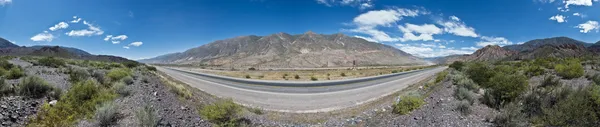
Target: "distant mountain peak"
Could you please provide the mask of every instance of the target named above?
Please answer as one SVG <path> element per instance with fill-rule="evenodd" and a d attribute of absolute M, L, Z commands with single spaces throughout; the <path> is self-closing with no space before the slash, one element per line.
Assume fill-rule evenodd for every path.
<path fill-rule="evenodd" d="M 0 38 L 0 48 L 10 48 L 19 47 L 19 46 L 3 38 Z"/>
<path fill-rule="evenodd" d="M 315 35 L 317 33 L 312 32 L 311 30 L 308 31 L 303 34 L 311 35 Z"/>

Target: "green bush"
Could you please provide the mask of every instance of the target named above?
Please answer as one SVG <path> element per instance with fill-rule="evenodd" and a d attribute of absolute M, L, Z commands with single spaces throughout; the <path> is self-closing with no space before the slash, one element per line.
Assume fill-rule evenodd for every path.
<path fill-rule="evenodd" d="M 221 100 L 209 105 L 204 106 L 200 111 L 199 111 L 202 116 L 208 120 L 218 125 L 237 125 L 240 116 L 239 116 L 242 110 L 241 106 L 240 106 L 236 104 L 231 99 L 227 99 L 225 100 Z"/>
<path fill-rule="evenodd" d="M 439 82 L 443 81 L 448 74 L 448 71 L 443 71 L 439 73 L 436 75 L 435 83 L 439 83 Z"/>
<path fill-rule="evenodd" d="M 91 78 L 92 76 L 97 82 L 98 80 L 98 83 L 106 85 L 106 83 L 107 85 L 109 81 L 106 80 L 109 80 L 105 78 L 106 73 L 103 71 L 95 70 L 97 71 L 95 71 L 91 74 Z"/>
<path fill-rule="evenodd" d="M 72 83 L 74 83 L 87 80 L 90 76 L 90 74 L 86 70 L 79 68 L 69 68 L 69 78 Z"/>
<path fill-rule="evenodd" d="M 472 92 L 471 92 L 467 89 L 462 87 L 458 87 L 455 91 L 454 93 L 454 97 L 459 100 L 465 100 L 469 102 L 469 104 L 473 104 L 475 99 L 475 98 Z"/>
<path fill-rule="evenodd" d="M 295 75 L 294 78 L 296 79 L 300 79 L 300 76 L 299 75 Z"/>
<path fill-rule="evenodd" d="M 0 77 L 0 97 L 2 97 L 2 96 L 14 93 L 13 89 L 7 84 L 6 83 L 4 79 Z"/>
<path fill-rule="evenodd" d="M 457 70 L 461 70 L 465 65 L 463 62 L 459 61 L 456 61 L 449 65 L 450 68 L 453 68 Z"/>
<path fill-rule="evenodd" d="M 538 66 L 537 66 L 533 65 L 535 66 L 530 66 L 527 68 L 525 73 L 529 76 L 537 76 L 541 75 L 545 73 L 545 71 L 542 67 Z"/>
<path fill-rule="evenodd" d="M 7 70 L 14 67 L 14 65 L 10 63 L 6 60 L 4 59 L 0 59 L 0 68 L 7 69 Z"/>
<path fill-rule="evenodd" d="M 42 65 L 43 66 L 53 67 L 55 68 L 62 67 L 66 66 L 66 62 L 64 60 L 55 58 L 53 57 L 46 57 L 42 58 L 38 60 L 38 64 Z"/>
<path fill-rule="evenodd" d="M 406 97 L 401 97 L 401 100 L 393 105 L 393 112 L 398 114 L 403 115 L 407 114 L 414 110 L 419 108 L 420 107 L 426 103 L 421 99 L 421 98 L 413 96 L 404 96 Z"/>
<path fill-rule="evenodd" d="M 245 78 L 250 79 L 252 77 L 249 75 L 245 75 Z"/>
<path fill-rule="evenodd" d="M 18 87 L 18 91 L 20 95 L 27 96 L 35 98 L 40 98 L 46 95 L 54 88 L 50 86 L 44 80 L 38 77 L 31 76 L 24 79 L 23 79 Z"/>
<path fill-rule="evenodd" d="M 396 70 L 392 70 L 394 71 L 391 71 L 391 73 L 398 73 L 400 71 Z"/>
<path fill-rule="evenodd" d="M 133 61 L 127 61 L 122 63 L 125 67 L 130 68 L 134 68 L 140 65 L 140 63 Z"/>
<path fill-rule="evenodd" d="M 568 60 L 567 59 L 566 64 L 556 64 L 555 67 L 554 67 L 560 77 L 561 76 L 567 79 L 571 79 L 580 77 L 584 75 L 584 71 L 583 67 L 579 61 L 580 60 L 573 59 L 572 60 Z"/>
<path fill-rule="evenodd" d="M 7 74 L 8 72 L 6 69 L 2 68 L 0 68 L 0 77 L 1 77 Z"/>
<path fill-rule="evenodd" d="M 486 90 L 486 95 L 488 91 L 492 95 L 487 97 L 493 97 L 493 99 L 489 98 L 487 99 L 490 100 L 494 100 L 494 103 L 489 103 L 487 104 L 491 107 L 499 108 L 504 104 L 508 103 L 512 101 L 525 91 L 528 87 L 528 82 L 526 77 L 522 75 L 518 74 L 513 74 L 509 75 L 503 74 L 497 74 L 489 80 L 489 88 L 487 92 Z"/>
<path fill-rule="evenodd" d="M 600 86 L 596 85 L 592 85 L 585 88 L 581 88 L 574 90 L 570 88 L 562 88 L 569 91 L 566 96 L 562 99 L 559 98 L 563 95 L 556 95 L 554 96 L 559 97 L 558 101 L 552 106 L 545 107 L 543 110 L 544 114 L 543 118 L 543 126 L 570 126 L 587 127 L 596 126 L 600 124 L 599 119 L 600 111 L 597 109 L 600 109 Z"/>
<path fill-rule="evenodd" d="M 95 117 L 101 127 L 105 127 L 113 125 L 118 119 L 117 115 L 118 115 L 117 107 L 114 103 L 110 102 L 108 102 L 101 105 L 101 106 L 97 108 L 95 115 Z"/>
<path fill-rule="evenodd" d="M 131 92 L 130 90 L 126 88 L 126 84 L 122 82 L 117 82 L 113 84 L 112 87 L 112 88 L 115 92 L 116 93 L 124 97 L 128 96 L 132 93 Z"/>
<path fill-rule="evenodd" d="M 549 75 L 547 77 L 546 75 L 543 81 L 540 85 L 540 87 L 556 86 L 560 86 L 560 79 L 556 78 L 554 77 L 556 76 Z"/>
<path fill-rule="evenodd" d="M 147 69 L 151 71 L 157 71 L 157 68 L 153 66 L 146 66 Z"/>
<path fill-rule="evenodd" d="M 494 123 L 498 126 L 501 127 L 523 127 L 528 126 L 528 123 L 525 115 L 521 112 L 522 110 L 523 109 L 519 106 L 515 104 L 511 103 L 504 107 L 500 112 L 500 114 L 496 115 L 496 116 L 493 122 Z"/>
<path fill-rule="evenodd" d="M 456 84 L 459 87 L 465 88 L 472 91 L 477 92 L 478 92 L 479 88 L 479 87 L 473 80 L 466 78 L 462 78 L 458 80 Z"/>
<path fill-rule="evenodd" d="M 114 68 L 116 69 L 111 69 L 108 73 L 107 75 L 110 79 L 112 81 L 118 81 L 125 77 L 126 77 L 131 75 L 131 71 L 129 69 L 125 68 Z"/>
<path fill-rule="evenodd" d="M 157 112 L 151 105 L 147 104 L 147 105 L 137 111 L 136 110 L 136 115 L 135 115 L 137 119 L 140 124 L 139 126 L 144 127 L 156 127 L 159 123 L 160 122 L 158 117 Z"/>
<path fill-rule="evenodd" d="M 6 76 L 7 79 L 17 79 L 21 77 L 25 76 L 25 74 L 23 70 L 19 67 L 14 67 L 9 70 L 7 75 Z"/>
<path fill-rule="evenodd" d="M 457 111 L 461 112 L 461 114 L 466 116 L 470 114 L 472 111 L 471 106 L 471 102 L 470 102 L 466 100 L 463 100 L 459 102 L 456 108 Z"/>
<path fill-rule="evenodd" d="M 595 74 L 592 78 L 591 80 L 596 84 L 600 84 L 600 74 Z"/>
<path fill-rule="evenodd" d="M 466 69 L 466 73 L 469 77 L 470 78 L 478 84 L 484 87 L 488 87 L 487 83 L 492 76 L 494 76 L 494 71 L 488 67 L 489 66 L 483 63 L 474 63 L 469 65 L 467 71 Z"/>
<path fill-rule="evenodd" d="M 315 78 L 317 77 L 311 76 L 311 80 L 313 81 L 317 81 L 319 79 Z"/>
<path fill-rule="evenodd" d="M 345 73 L 341 73 L 340 76 L 345 77 L 347 75 Z"/>
<path fill-rule="evenodd" d="M 131 76 L 127 76 L 121 79 L 125 84 L 130 85 L 134 83 L 134 81 L 132 77 Z"/>

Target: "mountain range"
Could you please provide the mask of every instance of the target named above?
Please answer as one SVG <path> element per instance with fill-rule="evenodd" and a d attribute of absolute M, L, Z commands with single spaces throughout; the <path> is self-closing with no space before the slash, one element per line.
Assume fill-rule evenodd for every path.
<path fill-rule="evenodd" d="M 261 67 L 284 68 L 336 67 L 346 67 L 355 65 L 360 66 L 389 65 L 421 65 L 428 64 L 428 62 L 391 46 L 367 41 L 363 39 L 354 37 L 350 37 L 343 34 L 335 34 L 327 35 L 314 33 L 309 31 L 303 34 L 293 35 L 285 33 L 279 33 L 266 36 L 243 36 L 217 41 L 210 43 L 178 53 L 167 54 L 153 58 L 140 60 L 138 61 L 146 63 L 169 64 L 197 64 L 223 66 Z"/>
<path fill-rule="evenodd" d="M 116 56 L 104 55 L 94 55 L 80 49 L 68 47 L 54 46 L 33 46 L 29 47 L 23 46 L 19 46 L 5 39 L 0 38 L 0 55 L 24 56 L 48 56 L 66 58 L 74 59 L 91 60 L 101 61 L 114 62 L 134 62 L 134 61 L 124 58 Z"/>
<path fill-rule="evenodd" d="M 487 61 L 510 60 L 532 59 L 548 57 L 555 57 L 559 58 L 566 57 L 579 57 L 593 55 L 597 55 L 600 51 L 600 41 L 595 44 L 587 43 L 566 37 L 555 37 L 553 38 L 549 38 L 532 40 L 522 44 L 503 46 L 505 47 L 495 46 L 487 46 L 482 48 L 478 50 L 472 54 L 464 55 L 454 55 L 441 58 L 435 60 L 436 63 L 441 64 L 447 64 L 451 63 L 455 61 Z"/>

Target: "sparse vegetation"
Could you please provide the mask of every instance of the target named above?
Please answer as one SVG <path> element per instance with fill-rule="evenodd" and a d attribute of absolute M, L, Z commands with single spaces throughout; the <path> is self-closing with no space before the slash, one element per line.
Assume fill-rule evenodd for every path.
<path fill-rule="evenodd" d="M 134 79 L 130 76 L 127 76 L 123 78 L 122 77 L 121 81 L 126 84 L 129 85 L 133 84 L 134 83 Z"/>
<path fill-rule="evenodd" d="M 66 65 L 66 64 L 65 60 L 59 58 L 49 57 L 46 57 L 39 59 L 37 63 L 43 66 L 54 67 L 54 68 L 65 67 Z"/>
<path fill-rule="evenodd" d="M 157 71 L 157 68 L 153 66 L 148 66 L 150 65 L 144 67 L 148 68 L 146 69 L 152 71 Z"/>
<path fill-rule="evenodd" d="M 130 76 L 131 74 L 130 70 L 126 68 L 117 68 L 110 70 L 107 75 L 110 79 L 112 81 L 118 81 L 124 78 L 125 77 Z"/>
<path fill-rule="evenodd" d="M 582 66 L 580 61 L 576 59 L 569 59 L 565 61 L 565 64 L 556 64 L 555 67 L 554 67 L 558 74 L 558 75 L 563 77 L 564 78 L 569 79 L 576 78 L 580 77 L 584 75 L 584 71 L 583 66 Z"/>
<path fill-rule="evenodd" d="M 484 96 L 484 98 L 487 97 L 493 97 L 493 99 L 489 98 L 484 100 L 496 100 L 494 101 L 487 101 L 489 102 L 485 104 L 487 104 L 491 107 L 499 108 L 503 105 L 509 103 L 515 99 L 523 93 L 528 88 L 528 84 L 527 79 L 525 76 L 518 74 L 512 74 L 514 75 L 506 74 L 496 74 L 495 76 L 490 79 L 489 85 L 487 91 L 486 89 L 486 94 L 490 92 L 491 96 Z"/>
<path fill-rule="evenodd" d="M 448 71 L 443 71 L 439 73 L 436 75 L 435 83 L 438 83 L 445 79 L 448 74 Z"/>
<path fill-rule="evenodd" d="M 315 78 L 317 77 L 311 76 L 311 80 L 313 81 L 317 81 L 319 79 Z"/>
<path fill-rule="evenodd" d="M 202 107 L 200 111 L 199 111 L 202 116 L 218 126 L 226 126 L 228 127 L 239 126 L 238 120 L 240 119 L 239 116 L 242 110 L 241 106 L 240 106 L 236 104 L 230 99 L 224 99 L 226 100 L 221 100 L 209 105 Z"/>
<path fill-rule="evenodd" d="M 21 77 L 25 76 L 25 74 L 23 70 L 19 67 L 12 67 L 8 72 L 8 74 L 6 76 L 7 79 L 19 79 Z"/>
<path fill-rule="evenodd" d="M 296 79 L 300 79 L 300 76 L 299 75 L 295 75 L 294 78 Z"/>
<path fill-rule="evenodd" d="M 463 62 L 459 61 L 456 61 L 449 65 L 450 68 L 454 68 L 456 70 L 462 70 L 463 66 L 465 66 Z"/>
<path fill-rule="evenodd" d="M 393 112 L 398 114 L 403 115 L 407 114 L 416 109 L 417 109 L 426 103 L 421 98 L 413 96 L 403 96 L 405 97 L 401 97 L 401 100 L 393 105 Z"/>
<path fill-rule="evenodd" d="M 114 103 L 110 102 L 108 102 L 101 105 L 101 106 L 97 108 L 97 110 L 95 114 L 95 118 L 98 122 L 100 127 L 105 127 L 113 125 L 118 119 L 117 115 L 118 115 L 117 107 Z"/>
<path fill-rule="evenodd" d="M 90 76 L 90 74 L 86 70 L 79 68 L 69 68 L 69 78 L 72 83 L 74 83 L 87 80 Z"/>
<path fill-rule="evenodd" d="M 471 105 L 473 103 L 466 100 L 463 100 L 459 102 L 456 109 L 457 110 L 460 112 L 461 112 L 461 114 L 466 116 L 470 114 L 472 112 Z"/>
<path fill-rule="evenodd" d="M 112 88 L 115 92 L 116 93 L 124 97 L 127 96 L 129 96 L 131 93 L 132 92 L 128 89 L 126 89 L 126 84 L 123 82 L 115 82 L 112 86 Z"/>
<path fill-rule="evenodd" d="M 136 115 L 135 115 L 141 127 L 155 127 L 159 124 L 159 120 L 156 109 L 154 109 L 151 105 L 147 104 L 146 105 L 137 111 L 136 110 Z"/>
<path fill-rule="evenodd" d="M 473 104 L 473 103 L 475 99 L 475 98 L 472 92 L 467 89 L 462 87 L 458 87 L 455 91 L 454 96 L 456 99 L 461 100 L 465 100 L 469 102 L 469 104 Z"/>
<path fill-rule="evenodd" d="M 345 77 L 347 75 L 345 73 L 341 73 L 340 76 Z"/>
<path fill-rule="evenodd" d="M 40 98 L 46 95 L 51 91 L 52 91 L 53 87 L 49 86 L 44 80 L 38 77 L 31 76 L 24 79 L 23 79 L 18 87 L 18 93 L 23 96 L 27 96 L 35 98 Z"/>
<path fill-rule="evenodd" d="M 4 79 L 0 77 L 0 97 L 2 97 L 2 96 L 14 93 L 14 90 L 7 84 L 6 83 Z"/>
<path fill-rule="evenodd" d="M 250 75 L 246 75 L 245 78 L 250 79 L 251 78 Z"/>

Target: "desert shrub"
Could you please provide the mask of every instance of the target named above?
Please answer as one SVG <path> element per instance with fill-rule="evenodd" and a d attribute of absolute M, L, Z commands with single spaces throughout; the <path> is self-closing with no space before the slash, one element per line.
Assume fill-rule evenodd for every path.
<path fill-rule="evenodd" d="M 258 114 L 256 115 L 260 115 L 264 114 L 263 110 L 259 108 L 249 108 L 248 110 L 253 113 Z"/>
<path fill-rule="evenodd" d="M 543 81 L 540 85 L 540 87 L 556 86 L 560 86 L 560 79 L 556 78 L 554 77 L 556 76 L 549 75 L 547 76 L 545 76 Z"/>
<path fill-rule="evenodd" d="M 582 126 L 580 127 L 589 126 L 596 126 L 600 124 L 599 119 L 600 111 L 597 110 L 600 109 L 600 101 L 598 101 L 600 96 L 600 87 L 596 85 L 592 85 L 585 88 L 580 88 L 573 90 L 570 88 L 562 88 L 569 91 L 566 96 L 562 99 L 558 99 L 553 106 L 550 106 L 543 108 L 544 116 L 542 117 L 543 121 L 543 126 Z M 561 95 L 554 95 L 560 98 Z"/>
<path fill-rule="evenodd" d="M 130 76 L 127 76 L 121 79 L 121 82 L 122 80 L 125 84 L 130 85 L 134 83 L 134 79 Z"/>
<path fill-rule="evenodd" d="M 537 76 L 541 75 L 545 73 L 545 71 L 542 67 L 533 65 L 534 66 L 529 66 L 525 71 L 525 73 L 529 76 Z"/>
<path fill-rule="evenodd" d="M 149 81 L 148 76 L 143 76 L 141 81 L 144 83 L 149 83 Z"/>
<path fill-rule="evenodd" d="M 476 84 L 473 80 L 466 78 L 462 78 L 458 80 L 456 84 L 459 87 L 465 88 L 472 91 L 477 92 L 478 92 L 479 88 L 478 84 Z"/>
<path fill-rule="evenodd" d="M 295 75 L 294 78 L 296 79 L 300 79 L 300 76 L 299 75 Z"/>
<path fill-rule="evenodd" d="M 19 67 L 15 67 L 11 68 L 8 72 L 6 76 L 7 79 L 17 79 L 21 77 L 25 76 L 25 72 Z"/>
<path fill-rule="evenodd" d="M 494 122 L 497 126 L 504 127 L 523 127 L 528 126 L 528 123 L 526 117 L 521 111 L 522 111 L 522 107 L 517 105 L 517 104 L 512 103 L 507 105 L 506 105 L 494 119 L 493 124 Z"/>
<path fill-rule="evenodd" d="M 472 111 L 471 106 L 471 102 L 470 102 L 466 100 L 463 100 L 459 102 L 456 108 L 456 110 L 460 112 L 461 114 L 465 115 L 465 116 L 470 114 Z"/>
<path fill-rule="evenodd" d="M 90 76 L 90 74 L 86 70 L 79 68 L 69 68 L 69 78 L 72 83 L 74 83 L 87 80 Z"/>
<path fill-rule="evenodd" d="M 157 68 L 153 66 L 145 66 L 148 70 L 153 71 L 157 71 Z"/>
<path fill-rule="evenodd" d="M 394 71 L 391 71 L 391 73 L 398 73 L 400 71 L 396 70 L 392 70 Z"/>
<path fill-rule="evenodd" d="M 253 67 L 247 69 L 253 71 L 257 69 Z"/>
<path fill-rule="evenodd" d="M 110 70 L 107 75 L 111 80 L 112 81 L 118 81 L 125 77 L 130 76 L 131 74 L 130 70 L 126 68 L 116 68 L 111 70 Z"/>
<path fill-rule="evenodd" d="M 401 100 L 393 105 L 393 112 L 398 114 L 403 115 L 407 114 L 416 109 L 420 108 L 425 103 L 421 98 L 413 96 L 403 96 L 405 97 L 401 97 Z"/>
<path fill-rule="evenodd" d="M 518 74 L 513 74 L 509 75 L 503 74 L 497 74 L 489 80 L 489 88 L 487 92 L 486 90 L 486 94 L 488 92 L 492 95 L 487 97 L 493 97 L 493 99 L 489 98 L 487 99 L 491 100 L 495 100 L 494 103 L 487 103 L 490 107 L 494 107 L 497 108 L 501 107 L 501 105 L 508 103 L 512 101 L 525 91 L 528 86 L 528 82 L 526 77 L 522 75 Z"/>
<path fill-rule="evenodd" d="M 7 69 L 13 68 L 14 66 L 14 65 L 10 63 L 6 60 L 4 59 L 0 59 L 0 68 Z"/>
<path fill-rule="evenodd" d="M 123 65 L 128 68 L 134 68 L 140 65 L 140 63 L 133 61 L 125 61 L 127 62 L 122 62 Z"/>
<path fill-rule="evenodd" d="M 450 68 L 453 68 L 457 70 L 460 70 L 465 66 L 463 62 L 459 61 L 456 61 L 449 65 Z"/>
<path fill-rule="evenodd" d="M 319 79 L 315 78 L 317 77 L 311 76 L 311 80 L 313 81 L 317 81 Z"/>
<path fill-rule="evenodd" d="M 54 88 L 50 86 L 44 80 L 38 77 L 35 77 L 31 76 L 24 79 L 23 79 L 18 87 L 18 91 L 20 95 L 27 96 L 35 98 L 39 98 L 44 96 L 48 93 Z"/>
<path fill-rule="evenodd" d="M 42 58 L 38 60 L 38 64 L 42 65 L 43 66 L 53 67 L 55 68 L 62 67 L 66 66 L 66 62 L 64 60 L 55 58 L 53 57 L 46 57 Z"/>
<path fill-rule="evenodd" d="M 565 61 L 565 64 L 556 64 L 555 67 L 554 67 L 557 72 L 558 75 L 563 77 L 564 78 L 569 79 L 576 78 L 580 77 L 584 75 L 584 71 L 583 67 L 579 61 L 580 60 L 573 59 Z"/>
<path fill-rule="evenodd" d="M 8 72 L 6 69 L 2 68 L 0 68 L 0 77 L 1 77 L 7 74 Z"/>
<path fill-rule="evenodd" d="M 252 77 L 249 75 L 245 75 L 245 78 L 250 79 Z"/>
<path fill-rule="evenodd" d="M 113 84 L 112 87 L 112 88 L 115 92 L 116 93 L 124 97 L 127 96 L 128 96 L 132 93 L 131 92 L 130 90 L 126 88 L 126 84 L 122 82 L 117 82 Z"/>
<path fill-rule="evenodd" d="M 341 73 L 340 76 L 345 77 L 347 75 L 345 73 Z"/>
<path fill-rule="evenodd" d="M 199 112 L 203 117 L 216 124 L 221 126 L 225 125 L 226 126 L 232 126 L 230 125 L 236 126 L 238 122 L 242 108 L 238 105 L 234 103 L 232 99 L 224 99 L 226 100 L 221 100 L 209 105 L 204 106 Z"/>
<path fill-rule="evenodd" d="M 591 80 L 596 84 L 600 84 L 600 74 L 595 74 L 595 75 L 591 77 Z"/>
<path fill-rule="evenodd" d="M 439 73 L 438 73 L 435 80 L 435 83 L 439 83 L 439 82 L 443 81 L 448 74 L 448 71 L 443 71 Z"/>
<path fill-rule="evenodd" d="M 477 62 L 479 63 L 474 63 L 469 65 L 467 71 L 466 69 L 466 73 L 469 77 L 470 78 L 478 84 L 484 87 L 487 87 L 487 83 L 492 76 L 494 76 L 494 70 L 493 72 L 487 64 L 481 63 Z"/>
<path fill-rule="evenodd" d="M 459 100 L 465 100 L 469 102 L 469 104 L 473 104 L 475 99 L 475 98 L 472 92 L 471 92 L 467 89 L 462 87 L 458 87 L 455 91 L 454 93 L 454 97 Z"/>
<path fill-rule="evenodd" d="M 147 104 L 147 105 L 137 111 L 136 112 L 136 118 L 140 124 L 139 126 L 144 127 L 156 127 L 159 123 L 160 122 L 158 117 L 156 109 L 154 109 L 151 105 Z"/>
<path fill-rule="evenodd" d="M 10 94 L 14 92 L 12 88 L 7 84 L 6 83 L 4 79 L 0 77 L 0 97 L 6 95 Z"/>
<path fill-rule="evenodd" d="M 98 84 L 92 80 L 87 80 L 74 84 L 71 89 L 62 96 L 60 100 L 56 105 L 52 106 L 45 104 L 40 110 L 37 116 L 30 122 L 30 126 L 73 126 L 72 124 L 78 119 L 86 117 L 92 117 L 96 111 L 97 105 L 114 99 L 117 95 L 112 92 L 112 91 L 101 88 L 103 87 L 98 87 Z"/>
<path fill-rule="evenodd" d="M 102 84 L 106 84 L 110 81 L 106 81 L 109 80 L 105 78 L 106 73 L 103 71 L 99 71 L 98 70 L 94 71 L 91 75 L 97 82 L 98 80 L 98 83 Z"/>
<path fill-rule="evenodd" d="M 98 107 L 95 114 L 95 118 L 98 122 L 100 127 L 105 127 L 113 125 L 117 120 L 118 117 L 117 116 L 118 114 L 117 107 L 114 103 L 110 102 L 107 102 Z"/>

